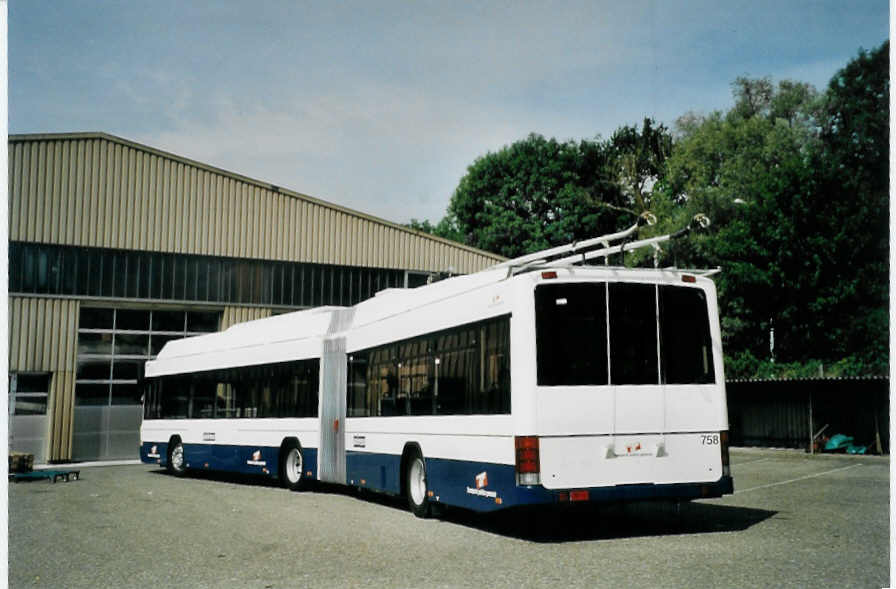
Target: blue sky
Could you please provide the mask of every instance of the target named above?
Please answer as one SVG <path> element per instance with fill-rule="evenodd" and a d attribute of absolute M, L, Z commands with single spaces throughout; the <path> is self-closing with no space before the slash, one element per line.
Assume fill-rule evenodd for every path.
<path fill-rule="evenodd" d="M 476 158 L 535 132 L 562 140 L 610 136 L 615 129 L 650 116 L 669 124 L 686 111 L 708 112 L 731 105 L 730 84 L 738 76 L 789 78 L 812 83 L 819 89 L 862 47 L 872 49 L 888 38 L 888 0 L 822 1 L 753 1 L 430 2 L 111 2 L 33 2 L 14 0 L 9 5 L 9 133 L 104 131 L 398 222 L 416 218 L 440 219 L 465 168 Z"/>

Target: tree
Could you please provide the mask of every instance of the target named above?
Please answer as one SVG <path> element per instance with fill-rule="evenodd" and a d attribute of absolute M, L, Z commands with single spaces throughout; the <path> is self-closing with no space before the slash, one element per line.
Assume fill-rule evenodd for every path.
<path fill-rule="evenodd" d="M 808 323 L 791 316 L 812 290 L 813 261 L 801 247 L 805 240 L 805 213 L 812 193 L 811 180 L 804 153 L 806 134 L 801 129 L 771 118 L 768 106 L 775 95 L 748 93 L 749 102 L 739 102 L 727 113 L 714 113 L 695 124 L 679 140 L 669 160 L 662 186 L 666 203 L 658 202 L 657 211 L 663 220 L 655 231 L 666 232 L 684 224 L 696 212 L 707 213 L 714 223 L 709 232 L 668 247 L 670 262 L 681 266 L 724 267 L 717 281 L 726 352 L 732 358 L 744 353 L 759 358 L 768 358 L 770 328 L 776 329 L 776 349 L 779 356 L 786 357 L 796 352 L 790 333 L 810 328 Z M 758 105 L 756 95 L 763 96 L 766 106 Z"/>
<path fill-rule="evenodd" d="M 722 266 L 724 270 L 717 278 L 729 376 L 751 376 L 770 372 L 769 332 L 775 330 L 775 361 L 788 363 L 790 373 L 800 373 L 799 366 L 836 366 L 845 373 L 886 374 L 887 172 L 887 144 L 888 48 L 886 44 L 871 53 L 863 52 L 836 75 L 823 95 L 801 82 L 739 79 L 733 85 L 735 105 L 727 112 L 702 117 L 690 114 L 682 119 L 675 144 L 654 199 L 654 209 L 663 220 L 657 232 L 681 224 L 696 211 L 706 212 L 713 220 L 712 231 L 668 247 L 667 257 L 681 265 Z"/>
<path fill-rule="evenodd" d="M 620 207 L 625 204 L 613 174 L 607 146 L 601 141 L 561 142 L 532 133 L 525 139 L 476 159 L 460 182 L 451 199 L 448 215 L 469 245 L 512 257 L 616 229 L 620 226 L 619 213 L 606 208 L 604 204 Z"/>
<path fill-rule="evenodd" d="M 434 225 L 428 220 L 418 220 L 413 218 L 405 226 L 412 229 L 454 241 L 464 243 L 463 235 L 457 227 L 457 223 L 450 214 Z"/>
<path fill-rule="evenodd" d="M 656 123 L 648 118 L 644 118 L 640 133 L 635 126 L 626 125 L 617 129 L 611 137 L 609 144 L 610 157 L 616 172 L 616 180 L 627 200 L 627 204 L 639 214 L 651 208 L 650 193 L 663 172 L 665 162 L 672 150 L 672 137 L 665 125 Z"/>
<path fill-rule="evenodd" d="M 887 374 L 888 338 L 887 305 L 888 300 L 889 108 L 889 42 L 884 42 L 881 46 L 869 52 L 863 50 L 831 79 L 819 108 L 820 141 L 814 164 L 817 173 L 822 215 L 830 222 L 825 226 L 829 260 L 826 287 L 818 294 L 827 303 L 821 312 L 834 315 L 838 320 L 830 327 L 829 344 L 843 354 L 853 354 L 868 373 Z"/>

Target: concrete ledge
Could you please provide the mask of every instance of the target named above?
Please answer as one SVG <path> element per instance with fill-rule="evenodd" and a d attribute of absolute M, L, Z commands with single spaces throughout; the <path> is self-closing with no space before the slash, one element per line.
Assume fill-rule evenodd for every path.
<path fill-rule="evenodd" d="M 135 465 L 142 464 L 138 458 L 133 460 L 94 461 L 92 462 L 71 462 L 56 464 L 47 464 L 35 465 L 33 470 L 63 470 L 102 466 L 112 466 Z"/>

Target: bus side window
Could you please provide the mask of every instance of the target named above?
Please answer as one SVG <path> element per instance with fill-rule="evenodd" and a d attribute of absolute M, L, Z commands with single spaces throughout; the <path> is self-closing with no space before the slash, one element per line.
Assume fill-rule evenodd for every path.
<path fill-rule="evenodd" d="M 223 374 L 220 374 L 215 384 L 216 390 L 215 417 L 220 418 L 231 418 L 236 417 L 235 397 L 233 387 L 229 382 L 223 382 Z"/>
<path fill-rule="evenodd" d="M 209 379 L 199 378 L 194 378 L 193 383 L 192 418 L 211 418 L 214 416 L 215 382 Z"/>
<path fill-rule="evenodd" d="M 370 367 L 368 363 L 368 356 L 367 352 L 358 352 L 350 355 L 348 360 L 347 407 L 347 415 L 351 417 L 365 417 L 370 415 L 369 409 L 367 404 L 368 384 L 368 371 Z"/>

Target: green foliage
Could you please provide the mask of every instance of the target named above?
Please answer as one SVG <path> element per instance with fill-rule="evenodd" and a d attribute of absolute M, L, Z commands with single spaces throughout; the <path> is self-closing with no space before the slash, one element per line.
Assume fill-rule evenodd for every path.
<path fill-rule="evenodd" d="M 703 115 L 688 113 L 678 119 L 675 134 L 647 118 L 640 127 L 622 126 L 606 141 L 559 142 L 536 134 L 473 161 L 452 197 L 447 216 L 437 225 L 412 220 L 412 227 L 511 257 L 630 226 L 634 216 L 649 208 L 661 220 L 657 226 L 642 231 L 642 236 L 677 231 L 699 211 L 712 218 L 710 230 L 664 246 L 662 265 L 724 268 L 716 278 L 728 377 L 815 377 L 822 366 L 829 377 L 888 373 L 888 153 L 889 42 L 870 52 L 863 51 L 835 75 L 823 94 L 801 81 L 739 78 L 731 85 L 735 102 L 731 110 Z M 651 265 L 652 253 L 643 250 L 626 258 L 628 264 Z M 770 354 L 770 329 L 775 333 L 774 362 Z"/>
<path fill-rule="evenodd" d="M 833 316 L 828 347 L 844 354 L 853 353 L 878 374 L 887 373 L 888 328 L 886 311 L 888 299 L 889 113 L 889 42 L 869 52 L 863 51 L 832 78 L 821 104 L 819 121 L 821 142 L 812 166 L 817 172 L 818 193 L 829 239 L 829 263 L 826 267 L 824 286 L 818 292 L 819 312 Z"/>
<path fill-rule="evenodd" d="M 536 134 L 476 159 L 460 182 L 452 198 L 446 218 L 467 244 L 512 257 L 604 233 L 613 232 L 631 224 L 636 216 L 651 206 L 652 189 L 672 148 L 672 139 L 667 127 L 645 118 L 640 129 L 627 125 L 617 130 L 609 141 L 591 140 L 559 142 Z"/>
<path fill-rule="evenodd" d="M 650 196 L 654 184 L 663 173 L 665 161 L 672 151 L 672 137 L 665 125 L 657 123 L 646 117 L 639 132 L 634 126 L 623 126 L 616 130 L 608 143 L 610 162 L 616 174 L 615 178 L 626 199 L 627 205 L 640 213 L 650 209 L 652 204 Z"/>
<path fill-rule="evenodd" d="M 725 362 L 726 379 L 797 379 L 820 378 L 861 377 L 876 374 L 874 366 L 867 364 L 858 358 L 852 357 L 843 358 L 837 361 L 823 361 L 815 359 L 808 359 L 800 362 L 776 363 L 768 359 L 759 360 L 747 352 L 731 354 L 726 353 Z"/>
<path fill-rule="evenodd" d="M 460 182 L 449 204 L 449 217 L 453 219 L 467 244 L 506 256 L 512 257 L 616 229 L 632 219 L 619 220 L 619 214 L 601 205 L 620 206 L 625 204 L 613 177 L 606 145 L 600 141 L 562 142 L 533 134 L 525 139 L 476 159 Z"/>
<path fill-rule="evenodd" d="M 463 243 L 463 235 L 457 227 L 456 221 L 449 215 L 444 218 L 438 223 L 434 225 L 428 220 L 418 220 L 413 218 L 405 226 L 412 229 L 454 241 Z"/>
<path fill-rule="evenodd" d="M 808 85 L 785 80 L 774 87 L 769 80 L 738 79 L 734 85 L 735 105 L 729 112 L 700 117 L 690 114 L 680 121 L 678 139 L 668 163 L 655 210 L 663 210 L 664 223 L 655 230 L 665 232 L 699 210 L 711 216 L 714 224 L 710 232 L 670 247 L 666 260 L 680 265 L 723 266 L 717 281 L 729 375 L 735 377 L 756 376 L 786 366 L 796 375 L 800 365 L 811 371 L 814 362 L 882 375 L 887 372 L 887 192 L 887 44 L 870 54 L 863 52 L 835 76 L 828 89 L 821 97 Z M 774 326 L 776 364 L 769 360 L 769 331 Z"/>

